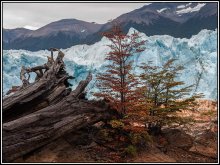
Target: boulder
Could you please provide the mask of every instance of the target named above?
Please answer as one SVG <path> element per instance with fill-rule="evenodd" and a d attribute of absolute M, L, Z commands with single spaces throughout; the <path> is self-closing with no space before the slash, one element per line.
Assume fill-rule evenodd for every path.
<path fill-rule="evenodd" d="M 195 138 L 193 147 L 191 147 L 189 151 L 193 152 L 194 153 L 202 155 L 213 158 L 217 158 L 217 133 L 212 131 L 213 130 L 205 130 L 204 132 L 200 134 Z"/>
<path fill-rule="evenodd" d="M 188 150 L 189 149 L 193 146 L 193 138 L 189 135 L 184 132 L 184 131 L 177 129 L 165 129 L 164 131 L 163 129 L 163 134 L 166 139 L 167 139 L 168 145 L 175 147 L 176 147 Z"/>

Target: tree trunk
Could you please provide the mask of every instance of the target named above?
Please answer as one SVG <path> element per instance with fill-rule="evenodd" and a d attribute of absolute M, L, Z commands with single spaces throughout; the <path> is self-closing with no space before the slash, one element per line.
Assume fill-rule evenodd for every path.
<path fill-rule="evenodd" d="M 101 120 L 105 120 L 111 116 L 108 112 L 107 107 L 105 108 L 94 105 L 94 103 L 86 100 L 73 99 L 71 95 L 56 104 L 55 104 L 33 113 L 9 122 L 3 124 L 2 128 L 3 138 L 3 158 L 5 162 L 9 162 L 13 160 L 50 142 L 68 133 L 86 126 L 91 125 Z"/>
<path fill-rule="evenodd" d="M 12 95 L 3 99 L 3 108 L 2 112 L 3 118 L 3 122 L 7 122 L 15 119 L 16 118 L 23 116 L 21 115 L 26 115 L 35 111 L 43 108 L 53 104 L 58 101 L 62 98 L 70 93 L 70 89 L 66 87 L 65 86 L 64 82 L 68 80 L 68 74 L 60 74 L 60 70 L 64 68 L 64 64 L 62 59 L 64 56 L 61 51 L 60 53 L 59 51 L 57 58 L 51 67 L 46 71 L 42 77 L 33 83 L 28 83 L 28 85 L 22 85 L 22 87 Z M 38 68 L 42 69 L 42 66 L 38 66 L 33 68 L 28 68 L 29 71 L 31 71 L 35 72 L 37 67 Z M 44 64 L 45 69 L 47 64 Z M 23 81 L 26 78 L 22 77 Z"/>
<path fill-rule="evenodd" d="M 42 146 L 68 133 L 93 124 L 101 120 L 105 120 L 110 118 L 114 115 L 109 109 L 107 104 L 100 105 L 98 102 L 81 99 L 81 96 L 84 90 L 93 77 L 90 73 L 87 78 L 79 83 L 78 87 L 73 91 L 65 85 L 65 81 L 68 79 L 68 75 L 65 71 L 63 60 L 64 54 L 58 50 L 58 57 L 44 74 L 36 81 L 25 86 L 24 85 L 17 91 L 13 94 L 3 99 L 3 108 L 2 112 L 3 118 L 2 132 L 3 138 L 2 142 L 3 150 L 3 158 L 4 162 L 10 162 L 17 158 L 37 149 Z M 36 71 L 38 67 L 34 67 L 34 69 L 28 68 L 28 71 Z M 25 76 L 21 78 L 24 80 Z"/>

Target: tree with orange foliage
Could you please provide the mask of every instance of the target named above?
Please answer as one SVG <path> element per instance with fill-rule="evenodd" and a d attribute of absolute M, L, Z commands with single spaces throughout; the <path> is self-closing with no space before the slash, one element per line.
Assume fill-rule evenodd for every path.
<path fill-rule="evenodd" d="M 111 107 L 115 109 L 123 116 L 135 105 L 137 104 L 138 98 L 136 90 L 138 85 L 138 81 L 132 73 L 132 61 L 130 57 L 136 53 L 144 51 L 145 49 L 144 45 L 145 41 L 140 39 L 141 38 L 138 32 L 134 32 L 133 34 L 129 35 L 123 33 L 119 25 L 114 25 L 110 31 L 102 34 L 111 41 L 111 44 L 107 46 L 111 49 L 108 53 L 105 59 L 108 60 L 108 65 L 106 65 L 106 72 L 97 75 L 97 79 L 98 81 L 97 86 L 100 90 L 100 92 L 95 94 L 95 96 L 101 97 L 108 101 Z"/>

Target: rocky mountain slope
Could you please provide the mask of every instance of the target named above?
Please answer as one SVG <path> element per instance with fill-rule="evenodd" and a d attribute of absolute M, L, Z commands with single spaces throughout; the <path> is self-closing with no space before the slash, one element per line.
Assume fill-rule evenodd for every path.
<path fill-rule="evenodd" d="M 121 24 L 123 29 L 126 33 L 132 27 L 149 36 L 154 35 L 170 35 L 174 37 L 189 38 L 198 33 L 203 29 L 215 30 L 217 27 L 217 3 L 159 3 L 152 3 L 130 12 L 122 15 L 102 25 L 101 24 L 91 23 L 74 19 L 66 19 L 54 22 L 44 26 L 39 29 L 32 31 L 25 30 L 25 35 L 22 35 L 23 31 L 20 32 L 16 29 L 12 30 L 4 29 L 3 32 L 3 49 L 22 49 L 34 51 L 38 50 L 47 49 L 48 47 L 67 48 L 74 45 L 83 44 L 93 44 L 102 39 L 101 32 L 111 29 L 112 22 L 117 22 Z M 19 35 L 14 36 L 14 32 Z"/>

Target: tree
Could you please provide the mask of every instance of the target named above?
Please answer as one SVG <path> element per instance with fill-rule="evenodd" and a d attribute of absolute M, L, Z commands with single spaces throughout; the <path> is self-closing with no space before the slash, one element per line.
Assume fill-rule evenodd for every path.
<path fill-rule="evenodd" d="M 137 102 L 138 98 L 136 94 L 136 89 L 138 85 L 138 81 L 132 73 L 132 60 L 129 58 L 135 54 L 135 53 L 144 51 L 145 47 L 144 48 L 145 41 L 141 39 L 139 33 L 135 32 L 131 35 L 127 35 L 123 33 L 119 25 L 114 25 L 110 31 L 102 34 L 106 37 L 112 42 L 108 46 L 111 50 L 107 55 L 105 59 L 108 61 L 108 65 L 105 65 L 106 69 L 105 73 L 98 74 L 97 77 L 98 83 L 97 85 L 101 92 L 95 94 L 95 96 L 101 97 L 108 101 L 112 108 L 116 109 L 123 117 L 129 109 L 130 111 L 132 107 Z"/>
<path fill-rule="evenodd" d="M 146 129 L 143 128 L 143 132 L 138 129 L 133 125 L 133 121 L 137 121 L 140 117 L 140 113 L 139 109 L 143 98 L 142 95 L 140 83 L 137 76 L 132 73 L 132 56 L 136 53 L 141 52 L 145 50 L 145 41 L 141 39 L 140 33 L 134 32 L 133 34 L 129 35 L 124 34 L 119 26 L 117 25 L 112 27 L 111 31 L 103 33 L 103 36 L 107 37 L 111 42 L 111 44 L 107 46 L 111 49 L 110 50 L 105 58 L 108 65 L 105 65 L 106 71 L 97 75 L 97 86 L 100 90 L 100 92 L 94 95 L 103 98 L 107 101 L 112 108 L 113 109 L 117 110 L 118 114 L 117 118 L 109 121 L 106 125 L 108 129 L 109 134 L 113 134 L 114 144 L 117 144 L 116 148 L 123 151 L 125 151 L 121 153 L 129 153 L 130 150 L 140 146 L 140 144 L 144 144 L 146 137 L 145 132 L 148 136 Z M 140 140 L 133 140 L 135 139 L 142 139 Z"/>
<path fill-rule="evenodd" d="M 144 63 L 139 67 L 145 71 L 140 76 L 140 77 L 144 83 L 145 90 L 144 91 L 145 102 L 147 103 L 148 107 L 146 107 L 149 113 L 148 123 L 149 122 L 148 127 L 150 131 L 156 131 L 160 132 L 162 126 L 169 124 L 175 123 L 179 123 L 183 122 L 182 118 L 178 117 L 175 113 L 182 110 L 188 110 L 193 108 L 196 104 L 195 99 L 202 97 L 202 94 L 192 94 L 190 97 L 190 93 L 192 90 L 193 85 L 185 86 L 185 83 L 182 81 L 178 81 L 177 78 L 178 76 L 184 68 L 183 66 L 174 64 L 175 60 L 176 59 L 172 59 L 167 61 L 164 65 L 160 66 L 152 66 L 152 62 L 147 63 L 149 64 Z"/>

